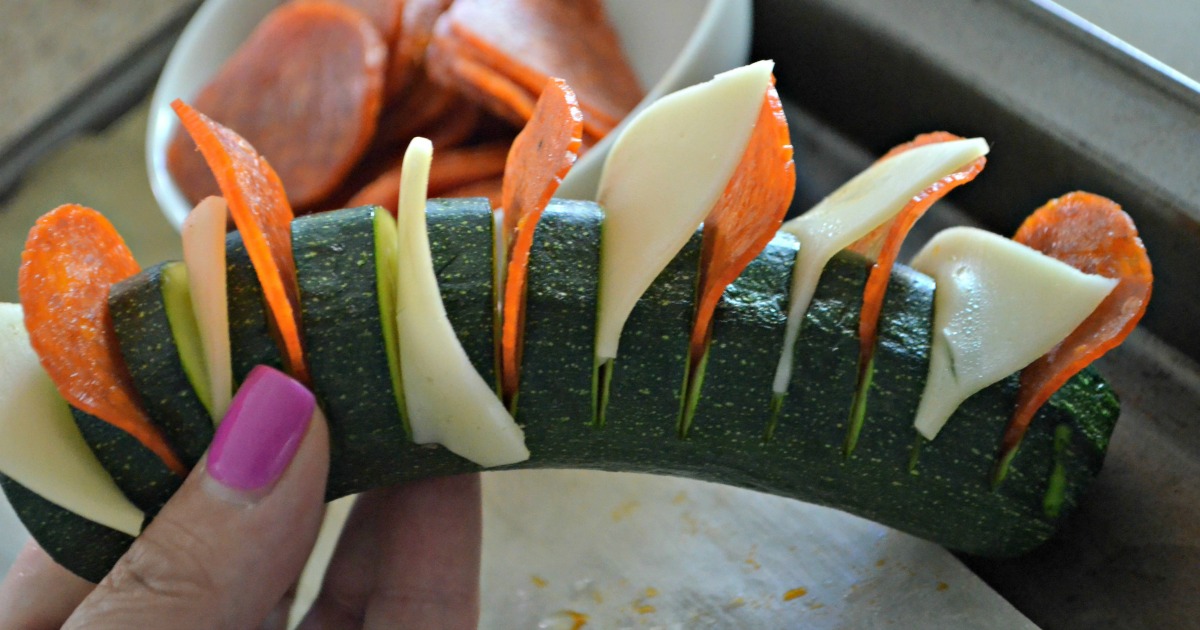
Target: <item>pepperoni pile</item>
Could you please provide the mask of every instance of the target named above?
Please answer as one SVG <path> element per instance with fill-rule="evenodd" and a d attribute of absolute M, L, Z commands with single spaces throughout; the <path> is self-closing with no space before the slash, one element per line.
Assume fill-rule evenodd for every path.
<path fill-rule="evenodd" d="M 414 136 L 430 137 L 436 148 L 430 192 L 434 196 L 486 196 L 499 203 L 505 154 L 520 127 L 532 116 L 537 99 L 551 77 L 560 77 L 574 88 L 584 117 L 584 148 L 603 138 L 642 98 L 642 91 L 599 0 L 292 0 L 271 12 L 191 104 L 217 122 L 234 130 L 270 159 L 297 214 L 375 202 L 394 210 L 396 177 L 404 149 Z M 219 189 L 190 137 L 180 130 L 168 148 L 168 166 L 177 184 L 193 204 Z"/>

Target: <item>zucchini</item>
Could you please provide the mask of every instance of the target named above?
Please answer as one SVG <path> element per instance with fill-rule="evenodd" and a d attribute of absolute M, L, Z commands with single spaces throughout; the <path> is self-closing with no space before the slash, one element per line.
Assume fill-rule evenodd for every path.
<path fill-rule="evenodd" d="M 746 449 L 754 449 L 768 438 L 772 382 L 787 319 L 788 293 L 799 244 L 791 235 L 781 232 L 726 290 L 714 315 L 712 340 L 702 363 L 701 387 L 688 437 L 702 441 L 712 436 L 736 442 Z M 742 431 L 732 432 L 730 427 L 741 427 Z"/>
<path fill-rule="evenodd" d="M 492 290 L 493 279 L 494 220 L 490 204 L 486 198 L 432 199 L 427 202 L 427 227 L 435 272 L 448 318 L 472 364 L 486 382 L 497 381 L 495 345 L 492 330 L 495 311 Z"/>
<path fill-rule="evenodd" d="M 53 560 L 84 579 L 94 583 L 99 583 L 134 542 L 133 537 L 77 515 L 49 501 L 8 477 L 0 473 L 0 486 L 19 518 L 36 541 Z"/>
<path fill-rule="evenodd" d="M 392 454 L 408 440 L 393 378 L 396 362 L 386 341 L 385 324 L 385 304 L 393 304 L 395 299 L 380 294 L 377 273 L 395 265 L 379 252 L 395 250 L 395 224 L 390 215 L 378 206 L 356 208 L 335 214 L 323 213 L 297 218 L 292 225 L 292 243 L 300 292 L 302 337 L 312 380 L 312 388 L 321 403 L 330 427 L 330 469 L 327 493 L 331 499 L 373 488 L 391 472 Z"/>
<path fill-rule="evenodd" d="M 703 230 L 697 230 L 654 281 L 634 307 L 625 323 L 621 336 L 620 355 L 607 364 L 605 391 L 601 394 L 599 424 L 611 431 L 621 433 L 635 421 L 643 425 L 628 435 L 631 441 L 649 439 L 647 457 L 652 457 L 655 443 L 673 436 L 683 403 L 687 376 L 689 347 L 703 238 Z M 641 433 L 646 424 L 654 428 L 649 433 Z"/>
<path fill-rule="evenodd" d="M 600 210 L 590 204 L 555 203 L 541 219 L 531 257 L 524 371 L 518 409 L 534 457 L 513 467 L 591 468 L 688 476 L 823 504 L 869 518 L 970 554 L 1000 556 L 1020 554 L 1046 541 L 1098 471 L 1118 412 L 1116 397 L 1090 368 L 1073 378 L 1036 417 L 1002 484 L 993 490 L 989 472 L 1015 394 L 1016 374 L 968 399 L 935 442 L 921 443 L 911 421 L 928 363 L 933 285 L 928 277 L 898 266 L 880 319 L 880 340 L 861 422 L 849 420 L 856 387 L 858 314 L 869 262 L 853 253 L 837 254 L 821 279 L 796 348 L 796 374 L 771 434 L 771 375 L 785 330 L 788 292 L 798 244 L 787 236 L 776 239 L 729 288 L 719 304 L 692 430 L 683 439 L 677 430 L 700 245 L 699 233 L 675 258 L 632 312 L 611 379 L 606 422 L 598 427 L 591 420 L 592 341 Z M 329 496 L 400 482 L 480 470 L 442 447 L 412 445 L 403 431 L 389 374 L 377 285 L 375 211 L 369 207 L 297 219 L 294 240 L 314 387 L 330 415 L 334 460 Z M 494 324 L 478 296 L 492 296 L 489 231 L 479 202 L 456 201 L 427 216 L 430 234 L 440 234 L 438 272 L 448 313 L 482 371 L 493 363 L 484 340 Z M 458 268 L 456 235 L 460 230 L 475 237 L 461 240 L 461 257 L 484 269 L 470 274 Z M 117 479 L 124 460 L 99 458 Z M 845 448 L 854 425 L 860 426 L 854 449 Z"/>
<path fill-rule="evenodd" d="M 556 445 L 568 448 L 588 437 L 593 405 L 593 387 L 592 370 L 596 332 L 595 319 L 599 271 L 599 243 L 603 215 L 594 204 L 554 200 L 544 211 L 535 232 L 529 259 L 526 298 L 524 345 L 521 366 L 520 389 L 514 402 L 516 421 L 524 427 L 527 446 L 534 452 Z"/>
<path fill-rule="evenodd" d="M 108 471 L 123 494 L 149 517 L 153 517 L 182 484 L 184 479 L 169 469 L 157 455 L 128 433 L 103 420 L 76 408 L 71 407 L 72 416 L 84 439 L 104 468 Z"/>
<path fill-rule="evenodd" d="M 271 330 L 262 289 L 240 234 L 234 230 L 226 236 L 227 303 L 229 316 L 231 363 L 235 385 L 239 385 L 254 367 L 263 364 L 283 371 L 283 358 Z"/>
<path fill-rule="evenodd" d="M 172 326 L 172 321 L 194 319 L 186 294 L 179 300 L 180 283 L 186 284 L 186 272 L 181 262 L 167 262 L 154 266 L 113 286 L 109 294 L 108 303 L 121 353 L 134 385 L 141 396 L 143 409 L 162 430 L 167 442 L 188 469 L 196 465 L 214 436 L 214 425 L 208 409 L 198 396 L 179 349 L 187 348 L 191 365 L 203 360 L 195 352 L 198 345 L 195 326 L 189 332 Z M 177 343 L 178 334 L 194 336 L 183 344 Z M 187 313 L 169 313 L 168 309 L 187 310 Z M 194 367 L 190 371 L 195 373 L 203 369 Z M 168 300 L 167 293 L 177 294 Z"/>

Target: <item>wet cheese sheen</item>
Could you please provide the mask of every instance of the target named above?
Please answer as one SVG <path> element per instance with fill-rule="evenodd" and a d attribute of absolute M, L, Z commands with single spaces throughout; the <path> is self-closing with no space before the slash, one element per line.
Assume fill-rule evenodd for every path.
<path fill-rule="evenodd" d="M 0 383 L 0 436 L 0 472 L 51 502 L 84 518 L 132 536 L 139 535 L 145 515 L 125 498 L 87 445 L 74 422 L 68 407 L 41 366 L 30 344 L 24 325 L 22 308 L 15 304 L 0 304 Z"/>
<path fill-rule="evenodd" d="M 912 266 L 936 280 L 934 324 L 929 375 L 914 425 L 925 438 L 933 439 L 960 404 L 972 394 L 1027 366 L 1059 343 L 1091 313 L 1117 284 L 1116 280 L 1085 273 L 1019 243 L 982 230 L 964 227 L 947 229 L 931 240 L 912 261 Z"/>
<path fill-rule="evenodd" d="M 418 443 L 439 443 L 458 455 L 486 467 L 515 463 L 530 458 L 523 433 L 491 388 L 472 366 L 447 317 L 436 279 L 426 227 L 426 200 L 432 145 L 426 138 L 415 138 L 409 146 L 402 165 L 398 218 L 397 285 L 397 332 L 403 388 L 413 440 Z"/>
<path fill-rule="evenodd" d="M 600 359 L 616 358 L 621 331 L 638 299 L 684 245 L 717 202 L 740 161 L 751 136 L 773 68 L 772 62 L 762 61 L 718 75 L 710 81 L 664 96 L 635 117 L 614 144 L 602 172 L 597 200 L 605 213 L 601 246 L 597 354 Z"/>
<path fill-rule="evenodd" d="M 934 183 L 987 153 L 988 145 L 982 137 L 925 145 L 875 163 L 804 214 L 784 224 L 781 229 L 794 235 L 801 244 L 792 281 L 788 320 L 784 344 L 773 387 L 775 394 L 785 394 L 792 374 L 792 350 L 798 337 L 803 320 L 823 270 L 833 256 L 898 214 L 913 198 Z"/>

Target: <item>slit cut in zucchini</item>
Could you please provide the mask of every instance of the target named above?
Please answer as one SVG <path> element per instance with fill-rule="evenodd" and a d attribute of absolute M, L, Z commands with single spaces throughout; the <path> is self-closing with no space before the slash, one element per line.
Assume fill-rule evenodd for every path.
<path fill-rule="evenodd" d="M 808 381 L 795 383 L 771 440 L 766 440 L 773 361 L 763 361 L 785 330 L 784 307 L 797 250 L 790 238 L 776 239 L 729 289 L 717 308 L 704 388 L 696 402 L 696 422 L 685 440 L 676 431 L 700 243 L 698 235 L 674 260 L 635 307 L 611 381 L 607 422 L 602 428 L 590 426 L 593 359 L 587 348 L 559 348 L 549 329 L 531 328 L 530 360 L 540 356 L 530 374 L 546 374 L 545 385 L 524 392 L 518 411 L 535 446 L 530 460 L 509 467 L 587 468 L 679 475 L 764 491 L 849 511 L 969 554 L 1001 556 L 1020 554 L 1046 541 L 1098 471 L 1119 409 L 1114 394 L 1091 369 L 1079 373 L 1037 414 L 1002 486 L 991 488 L 990 466 L 1015 394 L 1015 375 L 970 397 L 936 441 L 923 444 L 914 460 L 912 415 L 927 364 L 934 286 L 927 277 L 901 267 L 894 273 L 881 317 L 875 372 L 856 447 L 849 458 L 845 451 L 857 356 L 856 319 L 869 263 L 858 255 L 838 254 L 819 286 L 796 349 Z M 376 432 L 379 416 L 343 412 L 331 426 L 334 444 L 363 444 L 364 452 L 351 456 L 344 446 L 334 454 L 334 467 L 342 476 L 331 495 L 416 479 L 477 471 L 481 468 L 441 447 L 413 445 L 399 423 L 380 325 L 370 336 L 352 329 L 379 317 L 373 217 L 369 208 L 313 216 L 297 221 L 296 256 L 303 261 L 308 251 L 324 248 L 335 261 L 299 263 L 303 307 L 313 322 L 305 325 L 316 353 L 312 365 L 323 406 L 336 409 L 352 386 L 391 416 L 382 434 Z M 580 264 L 554 278 L 530 268 L 537 324 L 589 312 L 587 269 L 597 248 L 593 241 L 600 210 L 591 204 L 554 204 L 543 218 L 535 244 L 540 256 L 575 260 Z M 460 284 L 439 286 L 450 321 L 474 321 L 464 339 L 486 336 L 492 325 L 480 304 L 449 297 L 492 293 L 491 265 L 484 261 L 485 272 L 460 275 Z M 101 460 L 116 478 L 139 446 L 84 432 L 86 439 L 112 451 Z M 371 376 L 379 384 L 365 392 L 357 360 L 373 354 Z M 345 391 L 330 391 L 325 372 L 355 375 Z M 482 220 L 483 206 L 470 201 L 449 203 Z M 428 214 L 426 222 L 457 221 L 461 215 L 443 212 Z M 136 466 L 131 478 L 161 481 L 153 471 Z M 571 383 L 557 400 L 549 376 Z M 375 445 L 350 440 L 356 435 L 387 435 Z M 323 370 L 320 356 L 338 357 L 340 367 Z M 470 363 L 487 366 L 487 357 L 480 353 Z M 78 567 L 98 560 L 80 557 Z"/>

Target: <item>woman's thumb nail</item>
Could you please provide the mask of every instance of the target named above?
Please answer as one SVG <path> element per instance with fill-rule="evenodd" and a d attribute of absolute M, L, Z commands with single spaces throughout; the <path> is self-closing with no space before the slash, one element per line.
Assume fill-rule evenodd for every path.
<path fill-rule="evenodd" d="M 217 431 L 206 460 L 207 476 L 222 487 L 218 493 L 230 499 L 229 490 L 240 500 L 252 500 L 268 492 L 291 462 L 308 428 L 315 406 L 315 397 L 308 389 L 280 371 L 264 366 L 258 366 L 252 370 L 237 393 Z"/>

